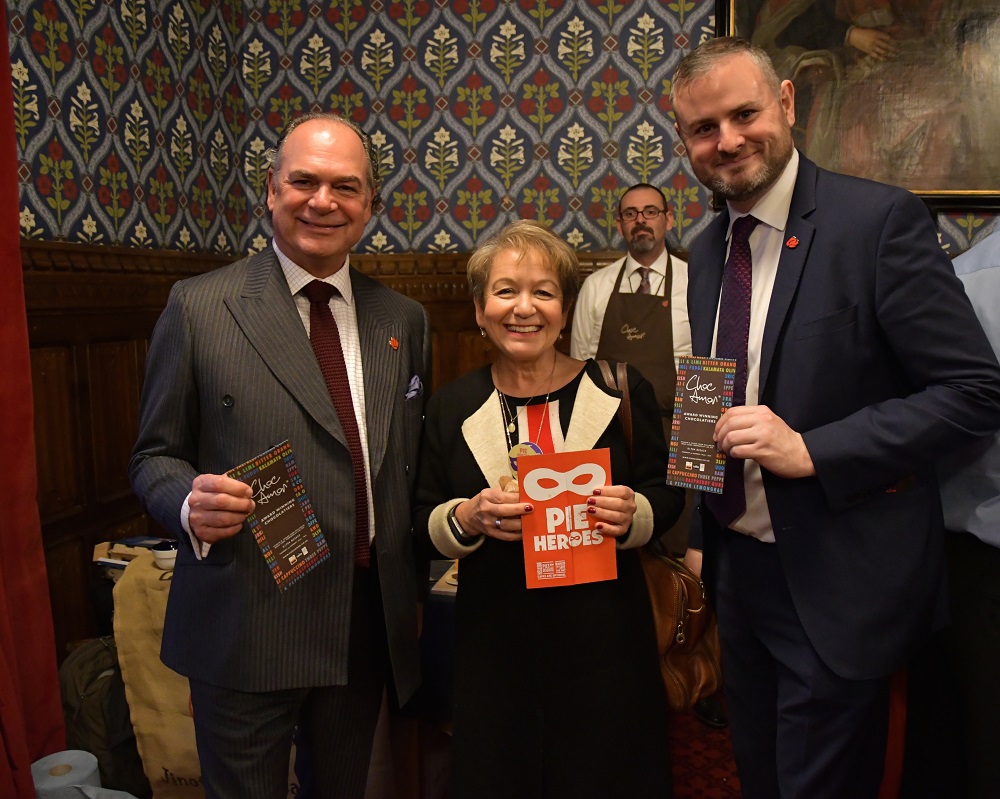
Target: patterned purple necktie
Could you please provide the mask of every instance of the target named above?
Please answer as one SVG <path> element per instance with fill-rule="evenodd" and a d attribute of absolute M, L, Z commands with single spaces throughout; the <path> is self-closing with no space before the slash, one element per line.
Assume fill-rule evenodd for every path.
<path fill-rule="evenodd" d="M 746 404 L 752 276 L 752 262 L 749 238 L 759 221 L 751 216 L 743 216 L 733 223 L 730 250 L 723 277 L 716 341 L 716 358 L 736 359 L 736 368 L 733 398 L 733 406 Z M 746 509 L 745 489 L 743 480 L 744 460 L 730 456 L 726 458 L 723 494 L 707 494 L 707 504 L 721 527 L 729 527 Z"/>
<path fill-rule="evenodd" d="M 636 293 L 639 294 L 651 294 L 650 278 L 649 275 L 652 268 L 644 266 L 639 266 L 638 270 L 641 276 L 641 280 Z"/>
<path fill-rule="evenodd" d="M 339 292 L 336 287 L 315 279 L 303 289 L 303 293 L 310 301 L 310 340 L 348 444 L 354 477 L 355 523 L 355 564 L 365 568 L 369 566 L 370 553 L 367 485 L 362 445 L 338 327 L 329 306 L 330 299 Z"/>

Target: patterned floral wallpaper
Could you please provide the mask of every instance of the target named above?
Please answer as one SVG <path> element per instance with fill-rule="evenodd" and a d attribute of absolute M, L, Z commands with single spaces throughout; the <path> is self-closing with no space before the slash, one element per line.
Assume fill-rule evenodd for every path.
<path fill-rule="evenodd" d="M 675 242 L 687 247 L 711 219 L 707 194 L 692 176 L 674 132 L 667 94 L 673 69 L 685 51 L 715 33 L 715 0 L 247 0 L 7 0 L 18 155 L 22 236 L 26 238 L 232 254 L 261 249 L 270 235 L 264 202 L 266 171 L 264 153 L 290 118 L 311 109 L 335 109 L 370 131 L 382 156 L 385 207 L 358 247 L 364 252 L 464 252 L 514 217 L 539 218 L 581 251 L 619 248 L 613 216 L 620 191 L 639 180 L 663 186 L 676 211 Z M 958 213 L 940 216 L 944 247 L 958 252 L 997 223 L 989 214 Z"/>

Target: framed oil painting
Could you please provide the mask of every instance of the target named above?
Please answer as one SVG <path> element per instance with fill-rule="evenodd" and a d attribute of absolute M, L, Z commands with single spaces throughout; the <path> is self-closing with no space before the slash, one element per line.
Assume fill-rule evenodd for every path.
<path fill-rule="evenodd" d="M 781 79 L 792 79 L 796 90 L 796 142 L 801 151 L 823 167 L 907 188 L 937 207 L 1000 207 L 1000 0 L 718 0 L 719 32 L 749 38 L 770 54 Z"/>

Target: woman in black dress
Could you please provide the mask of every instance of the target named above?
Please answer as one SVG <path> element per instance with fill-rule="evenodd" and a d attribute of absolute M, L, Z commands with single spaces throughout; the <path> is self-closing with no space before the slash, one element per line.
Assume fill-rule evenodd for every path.
<path fill-rule="evenodd" d="M 672 524 L 682 508 L 683 492 L 665 485 L 667 451 L 652 387 L 634 370 L 629 370 L 634 447 L 631 456 L 617 415 L 621 394 L 606 387 L 596 363 L 572 359 L 555 348 L 580 285 L 574 250 L 541 226 L 524 220 L 508 226 L 471 256 L 468 272 L 479 325 L 496 350 L 495 362 L 438 390 L 428 403 L 417 495 L 416 532 L 443 556 L 461 558 L 456 614 L 457 648 L 454 694 L 453 799 L 607 799 L 614 797 L 661 799 L 671 796 L 666 699 L 660 675 L 649 599 L 636 549 Z M 616 542 L 617 580 L 527 590 L 520 521 L 527 505 L 507 482 L 513 476 L 510 452 L 520 447 L 549 452 L 610 448 L 613 485 L 597 488 L 588 500 L 591 523 Z"/>

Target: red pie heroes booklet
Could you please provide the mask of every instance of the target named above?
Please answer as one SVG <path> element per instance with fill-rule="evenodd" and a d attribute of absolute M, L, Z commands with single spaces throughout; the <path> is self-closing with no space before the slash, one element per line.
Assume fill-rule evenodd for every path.
<path fill-rule="evenodd" d="M 605 448 L 588 451 L 534 455 L 517 458 L 520 499 L 530 501 L 535 509 L 522 517 L 522 535 L 527 588 L 540 588 L 617 579 L 615 540 L 595 530 L 586 504 L 595 487 L 612 485 L 609 450 Z"/>

